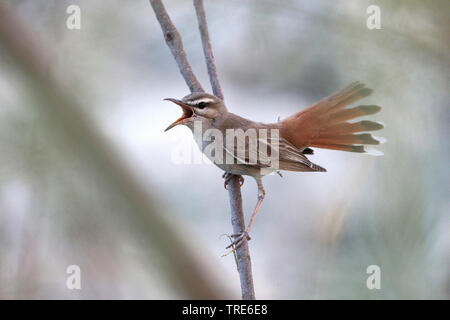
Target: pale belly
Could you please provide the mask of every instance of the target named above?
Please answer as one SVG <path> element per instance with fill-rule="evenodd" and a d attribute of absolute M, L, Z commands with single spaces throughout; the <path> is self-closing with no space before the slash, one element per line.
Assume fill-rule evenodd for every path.
<path fill-rule="evenodd" d="M 237 175 L 246 175 L 256 177 L 260 177 L 271 174 L 277 170 L 269 168 L 260 168 L 260 167 L 248 164 L 236 163 L 236 159 L 234 163 L 226 163 L 224 154 L 223 161 L 217 161 L 216 157 L 211 157 L 208 153 L 204 153 L 210 161 L 214 163 L 218 167 L 224 171 Z"/>

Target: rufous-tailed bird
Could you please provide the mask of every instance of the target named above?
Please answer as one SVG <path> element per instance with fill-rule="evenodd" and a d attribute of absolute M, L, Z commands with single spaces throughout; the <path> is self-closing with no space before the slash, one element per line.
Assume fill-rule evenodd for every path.
<path fill-rule="evenodd" d="M 194 137 L 201 151 L 224 172 L 225 188 L 233 175 L 238 175 L 242 185 L 243 181 L 242 175 L 252 176 L 256 181 L 258 188 L 258 201 L 245 231 L 233 236 L 235 240 L 228 248 L 234 246 L 238 247 L 244 239 L 250 239 L 249 232 L 263 200 L 265 193 L 262 182 L 262 176 L 281 170 L 305 172 L 326 172 L 324 168 L 311 162 L 306 156 L 314 153 L 312 147 L 360 153 L 366 153 L 365 145 L 375 145 L 381 143 L 368 132 L 384 128 L 381 123 L 367 120 L 356 122 L 349 122 L 348 120 L 377 113 L 381 108 L 375 105 L 361 105 L 351 108 L 346 107 L 371 94 L 372 90 L 359 82 L 355 82 L 303 110 L 275 123 L 263 123 L 249 120 L 228 111 L 223 100 L 213 95 L 205 93 L 192 93 L 179 100 L 171 98 L 166 99 L 180 106 L 183 112 L 182 116 L 170 125 L 166 131 L 180 124 L 185 125 L 193 131 L 194 136 L 200 132 L 200 137 Z M 244 143 L 233 141 L 225 143 L 226 137 L 234 131 L 244 133 Z M 262 141 L 267 151 L 257 150 Z M 217 152 L 212 152 L 211 143 L 215 142 L 215 147 Z M 218 139 L 218 132 L 223 137 Z M 257 134 L 246 134 L 252 132 Z"/>

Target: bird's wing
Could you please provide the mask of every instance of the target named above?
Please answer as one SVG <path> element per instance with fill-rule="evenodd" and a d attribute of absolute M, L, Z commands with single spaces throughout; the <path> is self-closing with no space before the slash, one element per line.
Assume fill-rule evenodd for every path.
<path fill-rule="evenodd" d="M 224 145 L 224 149 L 226 153 L 235 160 L 239 164 L 244 164 L 254 166 L 260 168 L 266 168 L 271 167 L 270 153 L 264 153 L 261 147 L 267 146 L 266 150 L 271 150 L 270 145 L 267 140 L 263 139 L 256 139 L 251 143 L 240 143 L 236 142 L 232 145 Z"/>
<path fill-rule="evenodd" d="M 279 163 L 278 165 L 280 170 L 295 171 L 315 171 L 324 172 L 327 170 L 313 163 L 303 154 L 303 150 L 297 148 L 285 139 L 280 137 L 279 142 Z"/>
<path fill-rule="evenodd" d="M 271 134 L 267 138 L 258 137 L 257 143 L 236 143 L 231 147 L 226 145 L 224 146 L 225 152 L 233 158 L 240 164 L 244 164 L 254 166 L 260 168 L 272 168 L 276 170 L 303 171 L 326 171 L 325 169 L 309 161 L 303 153 L 303 150 L 297 148 L 285 139 L 276 135 Z"/>

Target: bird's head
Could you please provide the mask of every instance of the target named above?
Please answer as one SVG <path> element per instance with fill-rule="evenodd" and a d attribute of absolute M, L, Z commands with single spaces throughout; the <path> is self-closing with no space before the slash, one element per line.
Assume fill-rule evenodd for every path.
<path fill-rule="evenodd" d="M 187 125 L 192 123 L 196 118 L 201 118 L 198 120 L 213 120 L 226 112 L 226 108 L 223 101 L 219 98 L 213 95 L 205 93 L 193 93 L 184 97 L 180 100 L 169 98 L 164 99 L 172 102 L 178 105 L 182 108 L 183 113 L 181 117 L 171 124 L 165 131 L 169 130 L 175 126 L 181 124 Z"/>

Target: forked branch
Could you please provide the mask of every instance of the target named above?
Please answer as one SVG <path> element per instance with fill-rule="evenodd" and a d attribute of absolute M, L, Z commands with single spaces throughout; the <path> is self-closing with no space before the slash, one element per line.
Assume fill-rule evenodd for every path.
<path fill-rule="evenodd" d="M 161 1 L 159 0 L 149 0 L 160 24 L 166 41 L 188 86 L 192 92 L 203 92 L 203 89 L 192 71 L 184 51 L 181 38 L 177 30 L 171 21 Z M 209 37 L 205 12 L 202 0 L 194 0 L 194 6 L 196 11 L 205 58 L 209 76 L 214 95 L 224 100 L 224 98 L 221 87 L 219 82 L 212 49 Z M 255 299 L 250 256 L 247 240 L 244 240 L 241 246 L 236 249 L 236 253 L 238 264 L 238 270 L 240 277 L 242 296 L 243 299 Z M 228 185 L 231 209 L 231 218 L 234 234 L 240 233 L 245 230 L 245 222 L 242 207 L 242 198 L 238 176 L 234 176 L 230 181 Z"/>
<path fill-rule="evenodd" d="M 202 43 L 205 58 L 211 85 L 214 95 L 224 100 L 224 98 L 218 77 L 208 30 L 206 17 L 203 0 L 193 0 L 197 16 Z M 236 249 L 237 267 L 240 276 L 241 290 L 243 299 L 255 299 L 253 280 L 251 266 L 251 260 L 247 240 L 244 240 L 242 244 Z M 240 184 L 238 176 L 234 176 L 228 185 L 231 210 L 231 220 L 234 234 L 241 234 L 245 229 L 245 221 L 242 206 L 242 198 L 240 188 Z"/>

